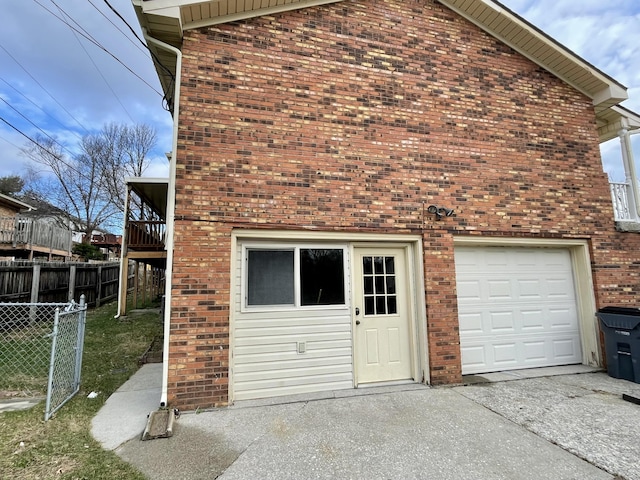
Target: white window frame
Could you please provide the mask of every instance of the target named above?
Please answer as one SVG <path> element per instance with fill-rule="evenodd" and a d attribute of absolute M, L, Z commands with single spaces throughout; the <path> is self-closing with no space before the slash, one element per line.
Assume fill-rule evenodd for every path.
<path fill-rule="evenodd" d="M 327 310 L 342 310 L 350 308 L 349 273 L 350 258 L 348 245 L 342 243 L 338 244 L 330 243 L 290 243 L 253 242 L 242 244 L 241 289 L 241 312 L 245 313 L 258 312 L 273 312 Z M 294 251 L 294 304 L 268 305 L 248 305 L 248 254 L 250 250 Z M 343 255 L 343 273 L 344 303 L 328 305 L 301 305 L 300 253 L 301 249 L 330 249 L 341 250 Z"/>

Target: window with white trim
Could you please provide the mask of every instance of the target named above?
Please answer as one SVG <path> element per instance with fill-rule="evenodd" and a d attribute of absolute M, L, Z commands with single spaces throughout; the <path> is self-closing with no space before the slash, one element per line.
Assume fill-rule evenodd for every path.
<path fill-rule="evenodd" d="M 345 248 L 296 246 L 288 247 L 256 247 L 246 247 L 244 284 L 245 288 L 245 306 L 249 308 L 282 306 L 283 307 L 302 307 L 346 305 L 345 285 L 345 264 L 346 252 Z"/>

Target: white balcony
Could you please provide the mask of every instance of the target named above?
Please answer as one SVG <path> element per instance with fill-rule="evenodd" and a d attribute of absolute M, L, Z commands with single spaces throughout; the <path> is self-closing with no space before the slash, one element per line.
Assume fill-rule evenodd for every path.
<path fill-rule="evenodd" d="M 624 182 L 610 182 L 610 188 L 614 211 L 614 219 L 618 230 L 625 231 L 632 231 L 636 232 L 640 231 L 640 218 L 634 204 L 633 194 L 631 184 Z"/>

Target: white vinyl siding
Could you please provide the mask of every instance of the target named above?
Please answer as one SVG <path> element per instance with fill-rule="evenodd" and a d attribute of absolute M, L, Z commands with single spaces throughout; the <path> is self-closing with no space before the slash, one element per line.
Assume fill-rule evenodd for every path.
<path fill-rule="evenodd" d="M 244 308 L 243 267 L 244 258 L 242 244 L 239 240 L 237 254 L 238 261 L 235 270 L 235 286 L 232 357 L 233 400 L 243 400 L 332 390 L 353 388 L 352 347 L 350 309 L 348 305 L 324 307 L 292 307 L 252 309 Z M 345 270 L 348 270 L 348 260 L 345 255 Z"/>
<path fill-rule="evenodd" d="M 560 248 L 470 247 L 457 247 L 455 252 L 462 365 L 463 374 L 580 363 L 582 359 L 578 312 L 570 250 Z"/>

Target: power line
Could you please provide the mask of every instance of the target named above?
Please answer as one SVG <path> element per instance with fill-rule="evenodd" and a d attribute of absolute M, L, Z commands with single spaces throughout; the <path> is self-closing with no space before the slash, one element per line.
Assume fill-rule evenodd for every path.
<path fill-rule="evenodd" d="M 163 94 L 157 90 L 149 83 L 143 78 L 135 72 L 105 47 L 98 42 L 90 36 L 80 31 L 72 25 L 60 17 L 43 5 L 37 0 L 32 0 L 37 4 L 49 13 L 72 29 L 102 50 L 114 59 L 119 63 L 132 74 L 139 79 L 155 92 L 163 98 Z"/>
<path fill-rule="evenodd" d="M 0 77 L 0 81 L 4 82 L 7 86 L 11 88 L 34 106 L 40 110 L 51 119 L 59 125 L 65 129 L 69 128 L 54 117 L 28 97 L 4 79 L 4 78 Z M 83 139 L 75 130 L 68 129 L 68 131 L 75 135 L 79 139 Z"/>
<path fill-rule="evenodd" d="M 103 80 L 118 102 L 133 124 L 135 122 L 131 115 L 127 109 L 122 102 L 120 98 L 114 90 L 92 57 L 82 43 L 78 37 L 76 32 L 72 30 L 74 37 L 89 59 Z M 78 23 L 74 20 L 61 8 L 52 0 L 49 0 L 60 10 L 61 14 L 65 15 L 72 20 L 77 24 Z"/>
<path fill-rule="evenodd" d="M 140 38 L 133 28 L 121 14 L 110 4 L 108 0 L 103 0 L 106 5 L 115 13 L 130 30 L 133 34 L 138 40 L 149 52 L 152 56 L 154 60 L 161 68 L 167 72 L 173 81 L 175 81 L 175 76 L 172 71 L 161 63 L 159 59 L 143 40 Z"/>
<path fill-rule="evenodd" d="M 94 4 L 92 0 L 88 0 L 89 3 L 110 23 L 121 33 L 122 33 L 125 38 L 139 50 L 146 55 L 150 53 L 144 44 L 142 45 L 146 48 L 142 48 L 139 44 L 134 41 L 119 27 L 101 10 Z"/>
<path fill-rule="evenodd" d="M 89 133 L 89 130 L 81 123 L 60 103 L 37 79 L 16 59 L 4 46 L 0 45 L 0 48 L 21 68 L 43 91 L 53 99 L 55 103 L 59 106 L 80 126 L 85 132 Z"/>
<path fill-rule="evenodd" d="M 28 135 L 1 116 L 0 115 L 0 120 L 24 137 L 34 144 L 43 151 L 50 155 L 68 168 L 79 176 L 83 178 L 88 181 L 93 181 L 83 173 L 78 170 L 73 166 L 67 163 L 61 156 L 47 148 L 37 141 L 32 138 Z"/>
<path fill-rule="evenodd" d="M 68 152 L 73 156 L 74 154 L 63 145 L 59 143 L 56 139 L 52 137 L 46 132 L 39 127 L 32 121 L 22 113 L 10 104 L 4 98 L 0 97 L 0 99 L 23 118 L 27 121 L 53 142 L 57 144 L 62 148 Z"/>
<path fill-rule="evenodd" d="M 149 52 L 155 64 L 167 73 L 171 80 L 168 91 L 172 91 L 176 78 L 172 71 L 163 64 L 158 57 L 149 47 L 146 42 L 141 39 L 133 28 L 121 14 L 110 4 L 108 0 L 103 0 L 106 5 L 116 14 L 129 29 L 138 40 Z M 170 106 L 170 100 L 165 92 L 163 95 L 163 108 L 168 111 L 173 112 Z"/>

